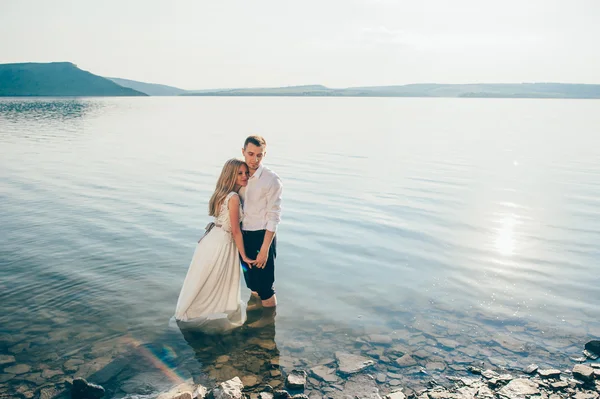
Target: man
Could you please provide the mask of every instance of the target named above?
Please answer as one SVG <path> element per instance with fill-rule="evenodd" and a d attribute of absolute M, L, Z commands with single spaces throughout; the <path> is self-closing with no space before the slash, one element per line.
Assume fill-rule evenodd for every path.
<path fill-rule="evenodd" d="M 244 276 L 247 286 L 252 292 L 248 305 L 248 311 L 262 308 L 263 314 L 259 320 L 249 325 L 251 327 L 263 327 L 273 322 L 277 303 L 274 287 L 276 248 L 276 231 L 281 219 L 281 206 L 282 184 L 277 174 L 262 164 L 266 154 L 266 140 L 260 136 L 250 136 L 245 140 L 242 153 L 249 168 L 250 177 L 248 181 L 248 185 L 240 190 L 240 194 L 243 200 L 244 217 L 242 223 L 242 230 L 245 250 L 248 257 L 256 259 L 254 265 L 244 265 Z"/>

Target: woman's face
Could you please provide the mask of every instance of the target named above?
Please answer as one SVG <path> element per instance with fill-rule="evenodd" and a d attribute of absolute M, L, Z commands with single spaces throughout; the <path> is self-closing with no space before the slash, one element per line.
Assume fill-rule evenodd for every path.
<path fill-rule="evenodd" d="M 243 187 L 247 186 L 249 176 L 249 172 L 247 167 L 244 163 L 239 167 L 236 181 L 236 185 Z"/>

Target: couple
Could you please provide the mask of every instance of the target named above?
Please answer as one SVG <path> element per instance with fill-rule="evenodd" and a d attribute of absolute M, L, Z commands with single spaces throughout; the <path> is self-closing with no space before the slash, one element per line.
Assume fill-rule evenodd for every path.
<path fill-rule="evenodd" d="M 180 326 L 195 328 L 210 333 L 225 332 L 241 326 L 246 322 L 245 304 L 241 301 L 240 278 L 240 262 L 247 287 L 252 291 L 247 310 L 262 310 L 262 317 L 248 327 L 262 327 L 274 322 L 276 302 L 274 287 L 274 263 L 276 255 L 276 241 L 275 234 L 280 221 L 282 185 L 279 177 L 262 163 L 266 153 L 266 141 L 261 136 L 249 136 L 245 141 L 242 151 L 245 161 L 230 159 L 225 163 L 213 194 L 209 202 L 209 215 L 216 219 L 207 226 L 205 234 L 198 243 L 181 290 L 176 308 L 175 319 Z"/>

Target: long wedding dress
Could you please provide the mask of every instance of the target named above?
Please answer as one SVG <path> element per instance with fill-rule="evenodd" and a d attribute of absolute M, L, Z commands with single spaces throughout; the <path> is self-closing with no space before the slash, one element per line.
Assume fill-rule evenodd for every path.
<path fill-rule="evenodd" d="M 245 305 L 241 300 L 240 275 L 241 277 L 239 254 L 231 233 L 231 223 L 229 215 L 228 203 L 231 197 L 238 194 L 231 191 L 221 205 L 219 215 L 215 218 L 214 225 L 207 232 L 197 245 L 181 290 L 178 300 L 175 313 L 175 319 L 180 327 L 187 327 L 197 329 L 207 333 L 219 333 L 228 331 L 243 325 L 246 319 Z M 242 209 L 240 205 L 240 222 L 243 217 Z"/>

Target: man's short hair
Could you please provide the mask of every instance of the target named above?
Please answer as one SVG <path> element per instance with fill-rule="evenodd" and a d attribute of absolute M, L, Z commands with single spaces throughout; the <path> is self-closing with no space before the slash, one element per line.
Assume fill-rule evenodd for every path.
<path fill-rule="evenodd" d="M 244 143 L 244 149 L 246 148 L 249 143 L 250 143 L 256 146 L 262 147 L 266 147 L 266 140 L 261 136 L 256 135 L 252 135 L 247 137 Z"/>

